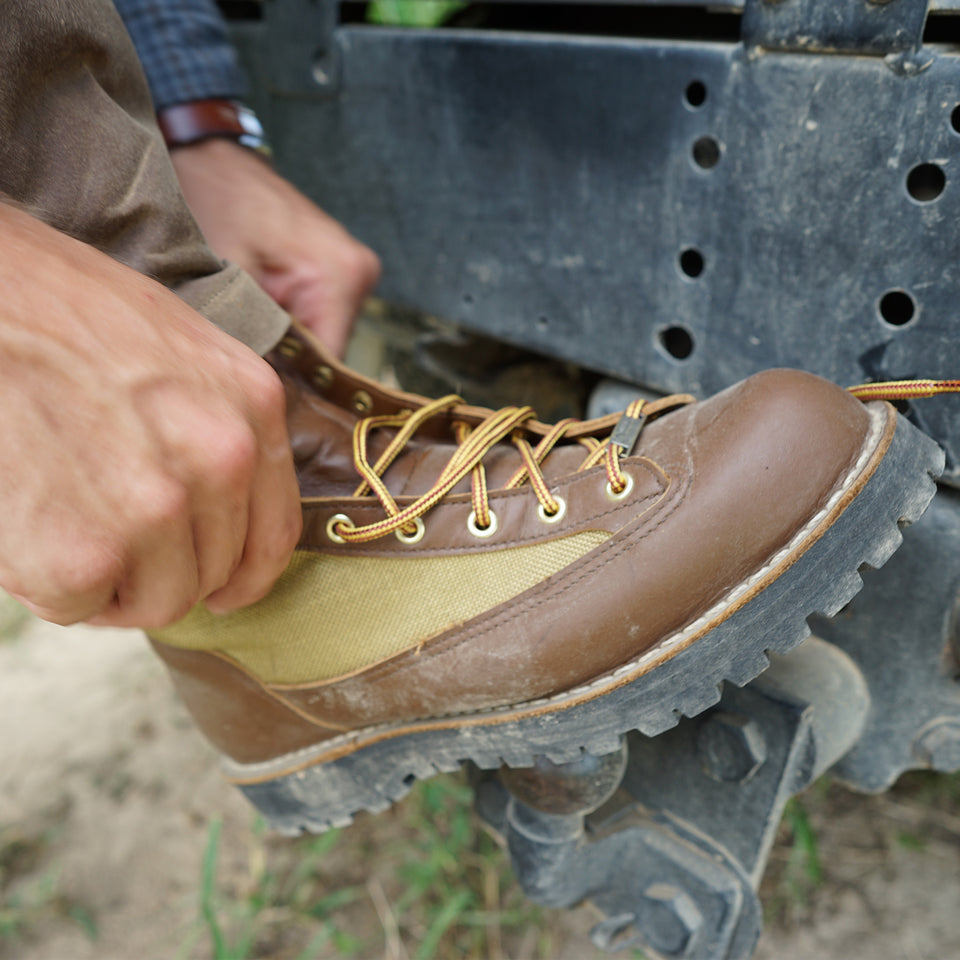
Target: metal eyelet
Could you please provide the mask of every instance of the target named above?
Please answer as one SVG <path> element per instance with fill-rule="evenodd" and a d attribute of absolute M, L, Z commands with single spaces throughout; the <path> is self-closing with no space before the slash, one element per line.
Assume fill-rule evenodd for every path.
<path fill-rule="evenodd" d="M 620 501 L 628 497 L 632 491 L 634 486 L 634 479 L 630 473 L 625 473 L 626 483 L 620 492 L 614 491 L 609 481 L 606 483 L 605 492 L 608 499 L 615 502 Z"/>
<path fill-rule="evenodd" d="M 311 373 L 311 380 L 315 386 L 321 389 L 326 389 L 333 383 L 334 375 L 332 368 L 326 365 L 317 365 Z"/>
<path fill-rule="evenodd" d="M 355 526 L 347 515 L 341 513 L 333 516 L 329 519 L 326 525 L 326 534 L 331 541 L 337 544 L 343 544 L 347 541 L 335 531 L 338 524 L 342 524 L 350 528 Z"/>
<path fill-rule="evenodd" d="M 292 338 L 285 338 L 277 345 L 277 350 L 284 356 L 291 359 L 296 358 L 302 352 L 303 346 L 301 342 Z"/>
<path fill-rule="evenodd" d="M 557 510 L 553 513 L 548 513 L 542 504 L 538 504 L 538 515 L 540 520 L 545 523 L 552 524 L 558 523 L 564 516 L 566 512 L 566 500 L 556 495 L 554 498 L 557 504 Z"/>
<path fill-rule="evenodd" d="M 364 390 L 357 390 L 354 394 L 351 400 L 352 407 L 359 415 L 368 415 L 373 409 L 374 404 L 372 398 L 368 392 Z"/>
<path fill-rule="evenodd" d="M 467 528 L 472 535 L 478 538 L 488 538 L 494 535 L 498 529 L 498 519 L 496 514 L 491 509 L 489 512 L 489 524 L 485 527 L 478 527 L 477 522 L 476 511 L 471 511 L 467 520 Z"/>
<path fill-rule="evenodd" d="M 396 530 L 395 535 L 399 541 L 405 544 L 414 544 L 420 541 L 423 537 L 425 533 L 425 525 L 421 518 L 417 517 L 412 520 L 416 528 L 414 532 L 410 534 L 405 533 L 402 528 Z"/>

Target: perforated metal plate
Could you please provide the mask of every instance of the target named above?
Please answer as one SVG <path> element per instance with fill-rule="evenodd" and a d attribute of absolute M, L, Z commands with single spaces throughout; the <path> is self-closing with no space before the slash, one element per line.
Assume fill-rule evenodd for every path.
<path fill-rule="evenodd" d="M 708 394 L 756 370 L 779 364 L 807 368 L 846 385 L 873 378 L 956 377 L 960 369 L 957 329 L 960 254 L 960 61 L 950 48 L 930 46 L 882 56 L 773 52 L 740 43 L 605 38 L 473 30 L 412 31 L 336 25 L 336 5 L 290 1 L 268 5 L 265 29 L 274 39 L 256 48 L 270 95 L 260 100 L 282 170 L 383 256 L 382 295 L 453 319 L 495 336 L 662 390 Z M 948 449 L 948 476 L 958 477 L 960 398 L 925 400 L 914 415 Z"/>

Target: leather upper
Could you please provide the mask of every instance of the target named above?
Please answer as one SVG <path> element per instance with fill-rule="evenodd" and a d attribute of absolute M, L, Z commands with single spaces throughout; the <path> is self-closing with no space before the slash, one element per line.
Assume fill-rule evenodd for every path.
<path fill-rule="evenodd" d="M 201 723 L 220 748 L 241 762 L 265 759 L 349 729 L 527 702 L 565 691 L 620 667 L 703 615 L 787 546 L 846 482 L 856 494 L 851 473 L 878 422 L 875 462 L 890 438 L 895 420 L 889 407 L 874 415 L 846 392 L 814 376 L 789 370 L 758 374 L 712 398 L 665 414 L 646 425 L 636 450 L 621 463 L 635 483 L 630 497 L 610 501 L 603 466 L 577 472 L 587 452 L 580 444 L 567 444 L 549 455 L 542 470 L 553 493 L 566 499 L 567 511 L 560 523 L 544 524 L 529 486 L 497 491 L 520 461 L 509 442 L 484 461 L 499 531 L 485 540 L 470 535 L 465 521 L 470 509 L 469 482 L 423 516 L 426 532 L 419 544 L 405 545 L 392 535 L 364 544 L 335 544 L 327 534 L 327 520 L 335 513 L 346 513 L 355 524 L 371 522 L 384 514 L 378 499 L 351 497 L 358 483 L 349 442 L 357 415 L 349 408 L 359 390 L 368 394 L 376 413 L 415 407 L 422 399 L 385 390 L 316 355 L 309 344 L 297 356 L 275 361 L 290 396 L 290 427 L 305 497 L 302 548 L 321 552 L 410 557 L 503 549 L 585 529 L 600 529 L 612 534 L 601 546 L 521 595 L 385 661 L 329 682 L 273 686 L 262 691 L 269 707 L 254 704 L 257 682 L 222 654 L 159 650 L 176 676 L 185 675 L 196 714 L 199 685 L 234 690 L 254 714 L 290 711 L 271 745 L 254 748 L 240 736 L 211 735 L 218 708 L 200 706 Z M 434 424 L 435 439 L 419 435 L 384 477 L 399 504 L 428 490 L 454 448 L 443 424 Z M 311 368 L 321 362 L 333 373 L 325 392 L 310 386 Z M 383 615 L 403 617 L 402 608 Z M 464 413 L 481 420 L 483 411 Z"/>

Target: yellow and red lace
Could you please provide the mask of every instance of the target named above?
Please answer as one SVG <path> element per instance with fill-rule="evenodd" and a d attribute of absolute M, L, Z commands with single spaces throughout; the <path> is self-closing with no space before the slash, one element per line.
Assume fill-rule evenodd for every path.
<path fill-rule="evenodd" d="M 519 453 L 522 464 L 501 489 L 514 489 L 528 482 L 537 499 L 544 520 L 559 519 L 566 505 L 551 492 L 542 471 L 542 463 L 553 448 L 584 421 L 569 418 L 550 427 L 534 447 L 524 435 L 524 426 L 535 419 L 535 411 L 529 406 L 501 408 L 476 425 L 457 420 L 452 427 L 458 445 L 430 490 L 402 508 L 390 493 L 382 477 L 420 427 L 433 417 L 448 415 L 464 402 L 455 394 L 428 403 L 417 410 L 360 419 L 353 433 L 353 454 L 355 466 L 362 480 L 353 495 L 358 498 L 372 492 L 383 505 L 386 517 L 374 523 L 358 526 L 340 514 L 331 523 L 331 535 L 337 540 L 350 543 L 368 542 L 392 533 L 414 539 L 422 525 L 420 518 L 452 491 L 466 476 L 471 476 L 471 528 L 481 537 L 495 531 L 496 520 L 490 505 L 483 458 L 495 445 L 509 439 Z M 616 498 L 628 494 L 629 477 L 621 469 L 620 458 L 629 453 L 631 444 L 619 443 L 612 434 L 601 440 L 591 435 L 573 438 L 588 451 L 578 470 L 583 471 L 603 463 L 606 472 L 608 494 Z M 960 392 L 960 380 L 902 380 L 862 384 L 847 389 L 860 400 L 906 400 Z M 638 436 L 643 423 L 652 416 L 694 401 L 692 396 L 683 393 L 650 401 L 636 399 L 627 408 L 620 419 L 634 421 L 633 440 Z M 379 429 L 397 430 L 383 453 L 371 464 L 368 455 L 369 437 Z"/>

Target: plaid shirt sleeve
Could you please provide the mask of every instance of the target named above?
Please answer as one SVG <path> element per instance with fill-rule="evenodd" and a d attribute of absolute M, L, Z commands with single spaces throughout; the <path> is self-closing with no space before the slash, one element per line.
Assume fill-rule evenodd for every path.
<path fill-rule="evenodd" d="M 241 99 L 246 92 L 246 81 L 228 37 L 226 25 L 213 0 L 113 0 L 131 36 L 147 76 L 155 107 L 159 110 L 175 104 L 210 98 Z"/>

